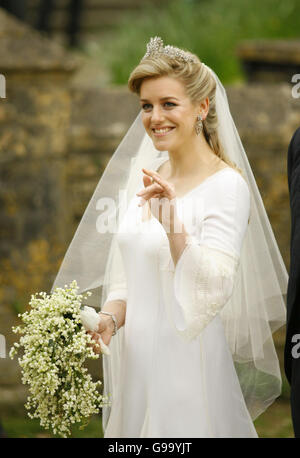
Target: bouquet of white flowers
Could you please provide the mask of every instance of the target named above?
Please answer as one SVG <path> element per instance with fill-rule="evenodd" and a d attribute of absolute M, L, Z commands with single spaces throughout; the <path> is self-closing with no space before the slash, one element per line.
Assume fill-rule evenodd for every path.
<path fill-rule="evenodd" d="M 101 381 L 93 382 L 90 374 L 84 364 L 87 359 L 96 359 L 100 356 L 94 352 L 91 344 L 95 344 L 90 335 L 85 332 L 92 327 L 87 327 L 87 316 L 91 317 L 90 309 L 100 321 L 99 315 L 91 308 L 82 306 L 83 295 L 79 295 L 77 283 L 73 281 L 68 288 L 57 288 L 51 295 L 41 292 L 31 296 L 30 306 L 31 310 L 19 315 L 24 325 L 13 327 L 13 332 L 21 334 L 19 342 L 14 344 L 10 351 L 10 357 L 14 358 L 21 346 L 24 351 L 22 358 L 18 358 L 22 371 L 22 383 L 28 384 L 30 394 L 25 405 L 30 418 L 39 418 L 41 426 L 47 429 L 52 428 L 54 434 L 58 434 L 63 437 L 70 435 L 72 424 L 85 421 L 93 414 L 99 413 L 99 409 L 109 401 L 98 392 Z M 107 353 L 107 347 L 100 340 L 101 351 Z"/>

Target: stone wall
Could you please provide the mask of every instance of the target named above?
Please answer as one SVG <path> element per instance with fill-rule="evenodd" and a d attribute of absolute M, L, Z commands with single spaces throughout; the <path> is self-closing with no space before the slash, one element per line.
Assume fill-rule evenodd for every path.
<path fill-rule="evenodd" d="M 130 94 L 127 88 L 105 89 L 85 89 L 81 87 L 72 89 L 72 114 L 69 135 L 67 159 L 68 189 L 68 195 L 73 196 L 70 204 L 72 208 L 71 212 L 74 224 L 71 229 L 72 234 L 81 217 L 107 163 L 139 111 L 139 106 L 137 98 Z"/>
<path fill-rule="evenodd" d="M 239 57 L 248 82 L 272 83 L 291 82 L 294 75 L 300 75 L 300 39 L 276 40 L 263 40 L 259 40 L 248 40 L 241 43 L 238 48 L 237 53 Z"/>
<path fill-rule="evenodd" d="M 145 7 L 146 4 L 159 4 L 159 0 L 84 0 L 80 20 L 80 26 L 79 35 L 82 42 L 90 41 L 108 31 L 112 31 L 117 24 L 123 19 L 125 14 L 135 13 Z M 53 11 L 49 23 L 51 34 L 53 36 L 62 43 L 66 43 L 66 30 L 69 20 L 69 0 L 61 0 L 54 2 Z M 28 7 L 26 19 L 33 27 L 37 24 L 40 0 L 28 0 Z M 164 0 L 165 2 L 170 0 Z"/>
<path fill-rule="evenodd" d="M 66 211 L 65 179 L 65 161 L 71 112 L 71 101 L 69 85 L 70 77 L 78 67 L 78 63 L 59 46 L 43 38 L 37 33 L 0 10 L 0 36 L 1 72 L 6 80 L 6 98 L 0 99 L 0 160 L 1 164 L 0 179 L 0 266 L 1 278 L 0 301 L 0 333 L 6 337 L 7 352 L 15 338 L 10 329 L 17 321 L 17 314 L 28 301 L 32 292 L 48 289 L 52 283 L 55 271 L 58 267 L 66 241 L 66 228 L 69 224 L 70 216 Z M 14 409 L 24 397 L 24 391 L 20 383 L 20 373 L 16 361 L 0 358 L 0 412 L 7 408 Z"/>

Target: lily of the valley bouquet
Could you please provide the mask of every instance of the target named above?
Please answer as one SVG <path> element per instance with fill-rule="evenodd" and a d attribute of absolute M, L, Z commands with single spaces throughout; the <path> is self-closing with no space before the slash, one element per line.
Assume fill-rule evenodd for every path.
<path fill-rule="evenodd" d="M 25 406 L 31 419 L 38 418 L 42 427 L 52 429 L 53 433 L 65 437 L 71 434 L 71 428 L 72 424 L 85 422 L 92 415 L 98 413 L 103 405 L 108 403 L 108 399 L 102 396 L 98 389 L 101 385 L 101 381 L 94 382 L 85 365 L 86 360 L 100 358 L 93 350 L 95 342 L 86 331 L 96 331 L 101 319 L 93 308 L 82 305 L 82 300 L 88 298 L 78 294 L 78 285 L 74 280 L 69 287 L 57 288 L 48 296 L 44 291 L 31 296 L 30 310 L 18 315 L 24 324 L 13 328 L 13 332 L 21 334 L 20 340 L 14 344 L 10 351 L 10 357 L 14 358 L 21 347 L 24 355 L 18 359 L 22 373 L 22 383 L 29 385 L 29 395 Z M 99 343 L 102 353 L 109 354 L 109 350 L 100 337 Z M 92 294 L 87 292 L 87 297 Z"/>

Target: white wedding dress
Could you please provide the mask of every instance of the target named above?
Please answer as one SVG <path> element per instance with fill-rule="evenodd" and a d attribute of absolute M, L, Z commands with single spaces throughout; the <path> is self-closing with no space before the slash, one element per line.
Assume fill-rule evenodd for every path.
<path fill-rule="evenodd" d="M 220 312 L 228 300 L 232 292 L 243 240 L 247 228 L 250 206 L 250 194 L 246 183 L 239 173 L 227 167 L 213 175 L 182 197 L 177 199 L 178 214 L 191 237 L 175 268 L 171 255 L 167 236 L 162 226 L 155 218 L 145 219 L 145 207 L 138 207 L 139 197 L 135 196 L 131 201 L 117 236 L 127 283 L 120 288 L 110 291 L 106 301 L 125 298 L 127 302 L 124 336 L 118 373 L 118 389 L 114 396 L 110 415 L 104 437 L 202 438 L 207 437 L 258 437 L 245 403 L 225 335 Z M 197 213 L 196 224 L 192 224 L 190 216 L 192 204 Z M 152 169 L 156 170 L 163 161 L 159 158 Z"/>

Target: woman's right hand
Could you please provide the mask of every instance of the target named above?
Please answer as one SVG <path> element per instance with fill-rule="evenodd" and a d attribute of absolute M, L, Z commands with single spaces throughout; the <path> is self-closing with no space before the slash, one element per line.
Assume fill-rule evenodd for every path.
<path fill-rule="evenodd" d="M 101 337 L 105 345 L 109 345 L 112 336 L 114 331 L 114 325 L 113 321 L 111 317 L 103 314 L 99 313 L 101 320 L 99 324 L 97 332 L 89 331 L 87 331 L 91 336 L 95 343 L 99 345 L 93 345 L 93 350 L 96 354 L 100 354 L 101 352 L 99 340 L 99 337 Z"/>

